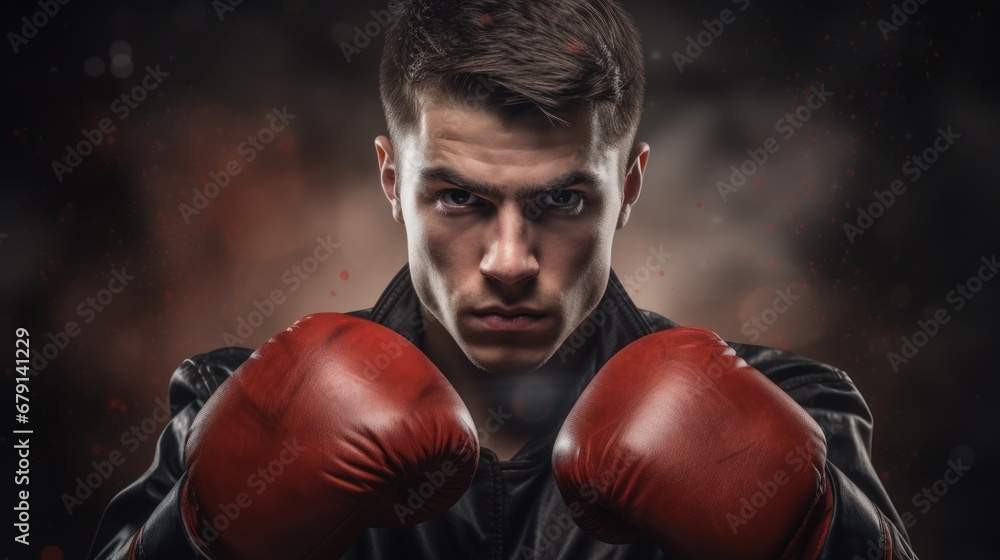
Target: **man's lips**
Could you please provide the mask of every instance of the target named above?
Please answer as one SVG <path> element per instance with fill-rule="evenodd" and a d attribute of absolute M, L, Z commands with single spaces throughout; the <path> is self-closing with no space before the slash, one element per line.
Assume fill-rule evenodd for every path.
<path fill-rule="evenodd" d="M 545 318 L 546 314 L 538 310 L 524 307 L 507 308 L 499 307 L 491 307 L 472 311 L 472 315 L 488 328 L 495 330 L 526 330 L 537 327 Z"/>
<path fill-rule="evenodd" d="M 522 306 L 516 307 L 510 307 L 493 306 L 471 311 L 475 314 L 480 315 L 492 314 L 509 316 L 526 315 L 542 316 L 546 314 L 544 311 Z"/>

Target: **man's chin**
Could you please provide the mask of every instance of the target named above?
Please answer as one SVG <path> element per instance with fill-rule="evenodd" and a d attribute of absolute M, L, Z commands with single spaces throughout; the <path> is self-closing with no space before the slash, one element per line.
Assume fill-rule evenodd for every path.
<path fill-rule="evenodd" d="M 511 374 L 528 373 L 536 370 L 545 364 L 555 352 L 544 350 L 513 348 L 507 347 L 484 349 L 476 348 L 467 350 L 466 355 L 475 366 L 487 372 L 497 374 Z"/>

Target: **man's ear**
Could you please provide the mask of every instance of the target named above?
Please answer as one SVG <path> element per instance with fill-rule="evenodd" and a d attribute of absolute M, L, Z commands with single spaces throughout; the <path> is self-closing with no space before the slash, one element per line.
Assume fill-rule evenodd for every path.
<path fill-rule="evenodd" d="M 380 180 L 383 191 L 392 206 L 392 211 L 393 219 L 399 223 L 404 223 L 398 192 L 397 175 L 393 147 L 388 137 L 384 136 L 378 136 L 375 141 L 376 148 L 380 173 Z"/>
<path fill-rule="evenodd" d="M 633 149 L 630 155 L 628 172 L 624 180 L 622 205 L 616 229 L 621 229 L 627 223 L 632 205 L 638 200 L 641 190 L 644 174 L 650 151 L 649 144 L 640 141 Z"/>

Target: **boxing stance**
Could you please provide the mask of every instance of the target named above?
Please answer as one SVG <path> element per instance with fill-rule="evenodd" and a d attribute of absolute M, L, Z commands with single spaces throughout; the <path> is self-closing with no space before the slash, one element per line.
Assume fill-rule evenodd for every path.
<path fill-rule="evenodd" d="M 389 134 L 375 139 L 380 185 L 396 221 L 405 227 L 409 259 L 373 307 L 345 314 L 318 314 L 303 319 L 256 350 L 227 348 L 193 357 L 177 369 L 171 382 L 172 420 L 161 435 L 153 467 L 109 504 L 95 540 L 91 558 L 164 559 L 522 559 L 915 558 L 899 517 L 875 473 L 870 457 L 872 417 L 862 396 L 845 372 L 786 351 L 722 340 L 708 331 L 685 327 L 636 306 L 610 266 L 614 233 L 625 226 L 640 194 L 651 147 L 635 140 L 644 98 L 643 55 L 635 26 L 620 6 L 609 0 L 408 0 L 395 4 L 386 29 L 380 81 Z M 665 270 L 667 253 L 654 247 L 645 255 L 647 266 Z"/>

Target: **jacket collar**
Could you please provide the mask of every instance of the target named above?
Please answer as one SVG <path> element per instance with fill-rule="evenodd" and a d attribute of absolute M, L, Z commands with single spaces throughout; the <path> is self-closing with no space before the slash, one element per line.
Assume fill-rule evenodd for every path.
<path fill-rule="evenodd" d="M 616 353 L 630 343 L 655 331 L 629 296 L 612 269 L 605 292 L 595 310 L 581 323 L 552 359 L 562 359 L 569 354 L 582 365 L 571 404 L 575 402 L 600 368 Z M 394 277 L 372 308 L 368 319 L 383 325 L 399 333 L 423 351 L 424 322 L 421 315 L 419 299 L 412 284 L 408 263 Z M 518 452 L 510 463 L 516 463 L 522 459 L 532 461 L 550 456 L 552 444 L 556 434 L 552 432 L 539 435 Z M 568 409 L 552 412 L 565 419 Z"/>

